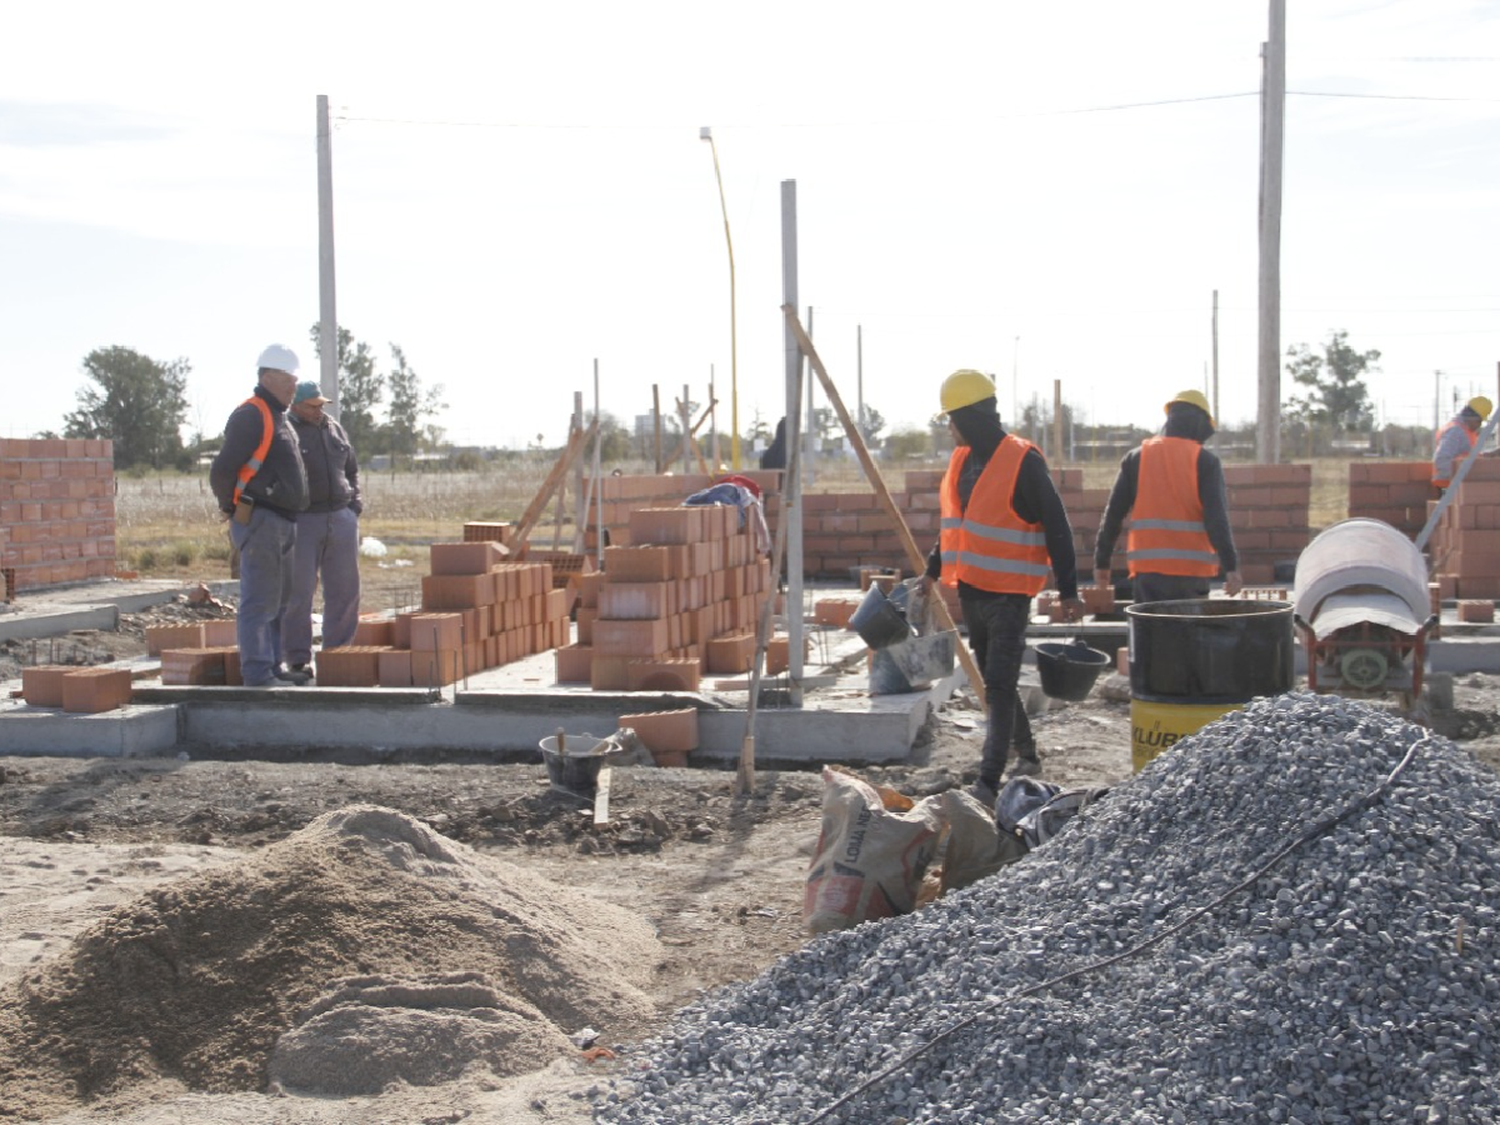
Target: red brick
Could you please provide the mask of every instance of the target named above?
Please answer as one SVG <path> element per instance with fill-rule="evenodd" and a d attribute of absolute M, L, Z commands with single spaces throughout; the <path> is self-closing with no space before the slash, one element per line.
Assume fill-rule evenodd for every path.
<path fill-rule="evenodd" d="M 422 578 L 422 605 L 425 610 L 452 610 L 472 608 L 494 604 L 496 600 L 496 581 L 490 573 L 465 575 L 429 575 Z"/>
<path fill-rule="evenodd" d="M 441 687 L 454 683 L 459 679 L 461 672 L 462 655 L 457 647 L 450 649 L 422 650 L 411 650 L 411 673 L 413 686 Z"/>
<path fill-rule="evenodd" d="M 631 658 L 627 656 L 600 654 L 596 651 L 590 666 L 590 684 L 594 691 L 620 691 L 627 690 L 628 678 L 628 666 Z"/>
<path fill-rule="evenodd" d="M 223 685 L 225 681 L 225 669 L 222 647 L 192 649 L 165 649 L 161 654 L 160 680 L 163 685 Z"/>
<path fill-rule="evenodd" d="M 699 689 L 701 676 L 700 661 L 695 658 L 659 658 L 651 660 L 631 660 L 627 667 L 627 691 L 674 691 L 695 692 Z"/>
<path fill-rule="evenodd" d="M 698 749 L 699 744 L 698 712 L 695 707 L 675 710 L 639 713 L 620 716 L 619 727 L 633 729 L 642 743 L 652 752 L 685 753 Z"/>
<path fill-rule="evenodd" d="M 704 509 L 695 505 L 673 508 L 643 508 L 631 512 L 628 526 L 631 544 L 688 544 L 704 540 Z"/>
<path fill-rule="evenodd" d="M 200 649 L 205 647 L 204 629 L 202 623 L 191 624 L 150 626 L 145 629 L 145 636 L 149 656 L 159 655 L 165 648 L 186 649 Z"/>
<path fill-rule="evenodd" d="M 207 620 L 202 623 L 203 635 L 203 645 L 207 648 L 216 648 L 237 645 L 237 622 L 234 618 Z"/>
<path fill-rule="evenodd" d="M 508 557 L 509 552 L 497 541 L 466 541 L 465 542 L 435 543 L 430 546 L 430 574 L 448 576 L 485 574 Z"/>
<path fill-rule="evenodd" d="M 348 646 L 322 649 L 315 657 L 316 681 L 319 686 L 374 687 L 380 683 L 381 653 L 388 650 L 381 646 L 367 645 Z"/>
<path fill-rule="evenodd" d="M 383 647 L 395 647 L 395 623 L 393 619 L 384 620 L 360 620 L 357 624 L 351 643 L 355 645 L 367 645 Z"/>
<path fill-rule="evenodd" d="M 1460 600 L 1457 605 L 1459 621 L 1467 623 L 1490 623 L 1494 621 L 1494 602 L 1489 600 Z"/>
<path fill-rule="evenodd" d="M 412 668 L 412 652 L 404 649 L 386 649 L 379 653 L 377 660 L 377 676 L 379 685 L 383 687 L 413 687 Z"/>
<path fill-rule="evenodd" d="M 814 619 L 817 624 L 841 628 L 847 628 L 850 620 L 858 607 L 857 603 L 844 599 L 821 599 L 814 604 Z"/>
<path fill-rule="evenodd" d="M 132 674 L 128 668 L 93 667 L 72 671 L 63 678 L 63 709 L 68 712 L 95 713 L 111 710 L 129 703 L 132 689 Z"/>
<path fill-rule="evenodd" d="M 669 647 L 667 622 L 662 618 L 642 620 L 620 620 L 600 618 L 593 623 L 592 642 L 597 656 L 649 657 L 661 654 Z"/>
<path fill-rule="evenodd" d="M 740 674 L 751 670 L 754 657 L 755 637 L 748 633 L 733 633 L 711 639 L 707 644 L 706 671 L 711 674 L 726 675 Z"/>
<path fill-rule="evenodd" d="M 441 613 L 435 614 L 423 613 L 412 616 L 410 623 L 410 647 L 412 651 L 457 650 L 463 642 L 460 615 L 456 613 Z"/>
<path fill-rule="evenodd" d="M 558 648 L 555 653 L 556 679 L 558 683 L 590 683 L 593 652 L 592 647 L 585 645 L 570 645 Z"/>
<path fill-rule="evenodd" d="M 63 706 L 63 678 L 75 669 L 71 666 L 53 665 L 22 667 L 22 689 L 24 701 L 30 706 L 59 707 Z"/>

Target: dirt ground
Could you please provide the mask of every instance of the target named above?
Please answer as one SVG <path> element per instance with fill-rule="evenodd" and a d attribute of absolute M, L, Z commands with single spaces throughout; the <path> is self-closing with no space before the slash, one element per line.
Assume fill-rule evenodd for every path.
<path fill-rule="evenodd" d="M 203 1089 L 183 1074 L 150 1073 L 84 1096 L 64 1088 L 51 1097 L 10 1106 L 0 1082 L 0 1120 L 167 1122 L 504 1122 L 589 1120 L 589 1090 L 631 1072 L 642 1040 L 699 991 L 754 976 L 808 939 L 800 920 L 802 888 L 820 825 L 822 784 L 818 772 L 759 771 L 753 796 L 736 796 L 734 774 L 721 770 L 616 769 L 609 823 L 596 828 L 584 804 L 549 788 L 542 765 L 407 764 L 349 765 L 238 760 L 93 760 L 0 757 L 0 1014 L 36 1002 L 18 982 L 73 950 L 76 937 L 172 881 L 249 862 L 329 812 L 365 804 L 393 809 L 483 856 L 498 857 L 555 886 L 646 919 L 655 934 L 644 986 L 654 1007 L 649 1017 L 612 1023 L 580 1017 L 618 1057 L 589 1061 L 581 1051 L 566 1050 L 541 1072 L 500 1077 L 484 1071 L 431 1087 L 396 1083 L 379 1094 L 334 1098 L 266 1091 L 264 1074 L 251 1074 L 239 1089 Z M 1080 704 L 1060 705 L 1034 719 L 1046 780 L 1065 785 L 1113 785 L 1130 774 L 1129 705 L 1117 680 Z M 972 781 L 983 732 L 983 718 L 963 693 L 930 720 L 910 765 L 858 771 L 865 779 L 919 797 Z M 1496 678 L 1476 675 L 1458 678 L 1454 709 L 1433 716 L 1436 728 L 1461 740 L 1491 766 L 1500 765 Z M 70 638 L 81 645 L 127 648 L 146 621 L 133 618 L 116 636 Z"/>

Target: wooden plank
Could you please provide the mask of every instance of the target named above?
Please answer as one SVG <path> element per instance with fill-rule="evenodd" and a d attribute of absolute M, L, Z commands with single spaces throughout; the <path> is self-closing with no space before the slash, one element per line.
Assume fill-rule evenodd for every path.
<path fill-rule="evenodd" d="M 585 447 L 597 428 L 597 421 L 592 421 L 587 429 L 573 429 L 563 453 L 545 478 L 539 490 L 517 523 L 515 537 L 517 557 L 523 558 L 528 547 L 527 538 L 542 514 L 553 493 L 564 478 L 572 463 Z"/>
<path fill-rule="evenodd" d="M 611 767 L 602 767 L 597 777 L 593 819 L 593 823 L 596 827 L 608 823 L 609 817 L 609 808 L 612 774 Z"/>
<path fill-rule="evenodd" d="M 802 326 L 794 307 L 784 304 L 783 312 L 790 327 L 842 423 L 849 439 L 882 506 L 893 524 L 915 574 L 920 575 L 926 572 L 926 555 L 917 545 L 902 514 L 871 455 L 857 426 L 847 410 L 813 345 Z M 985 707 L 985 693 L 982 679 L 971 651 L 966 644 L 958 644 L 958 655 L 981 707 Z M 944 599 L 939 596 L 931 599 L 939 620 L 939 627 L 944 630 L 956 628 Z"/>

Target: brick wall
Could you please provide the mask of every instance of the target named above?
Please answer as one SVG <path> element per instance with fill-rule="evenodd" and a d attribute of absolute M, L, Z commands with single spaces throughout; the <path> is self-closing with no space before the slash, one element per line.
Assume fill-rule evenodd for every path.
<path fill-rule="evenodd" d="M 1428 543 L 1428 555 L 1433 562 L 1441 598 L 1482 599 L 1500 598 L 1500 460 L 1483 458 L 1476 461 L 1457 488 L 1455 496 L 1440 518 Z M 1429 511 L 1437 502 L 1434 498 L 1423 512 Z"/>
<path fill-rule="evenodd" d="M 1348 516 L 1377 519 L 1389 524 L 1414 539 L 1426 522 L 1429 501 L 1435 498 L 1436 490 L 1431 483 L 1432 465 L 1430 460 L 1404 462 L 1391 461 L 1352 462 L 1349 467 Z"/>
<path fill-rule="evenodd" d="M 105 440 L 57 439 L 0 439 L 0 566 L 14 571 L 17 591 L 111 576 L 115 574 L 115 516 L 112 441 Z"/>

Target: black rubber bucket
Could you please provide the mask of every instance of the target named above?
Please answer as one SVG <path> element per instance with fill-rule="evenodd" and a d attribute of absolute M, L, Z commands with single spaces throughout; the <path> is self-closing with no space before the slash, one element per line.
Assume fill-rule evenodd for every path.
<path fill-rule="evenodd" d="M 1137 698 L 1188 703 L 1244 703 L 1256 697 L 1291 691 L 1295 676 L 1293 606 L 1288 602 L 1231 599 L 1197 599 L 1138 604 L 1128 607 L 1131 692 Z"/>
<path fill-rule="evenodd" d="M 849 621 L 848 628 L 856 632 L 870 649 L 877 650 L 910 638 L 915 634 L 904 614 L 878 586 L 872 585 Z"/>
<path fill-rule="evenodd" d="M 1075 702 L 1086 698 L 1099 674 L 1112 662 L 1107 654 L 1091 648 L 1081 640 L 1069 644 L 1041 643 L 1036 646 L 1036 659 L 1043 692 L 1050 697 Z"/>

